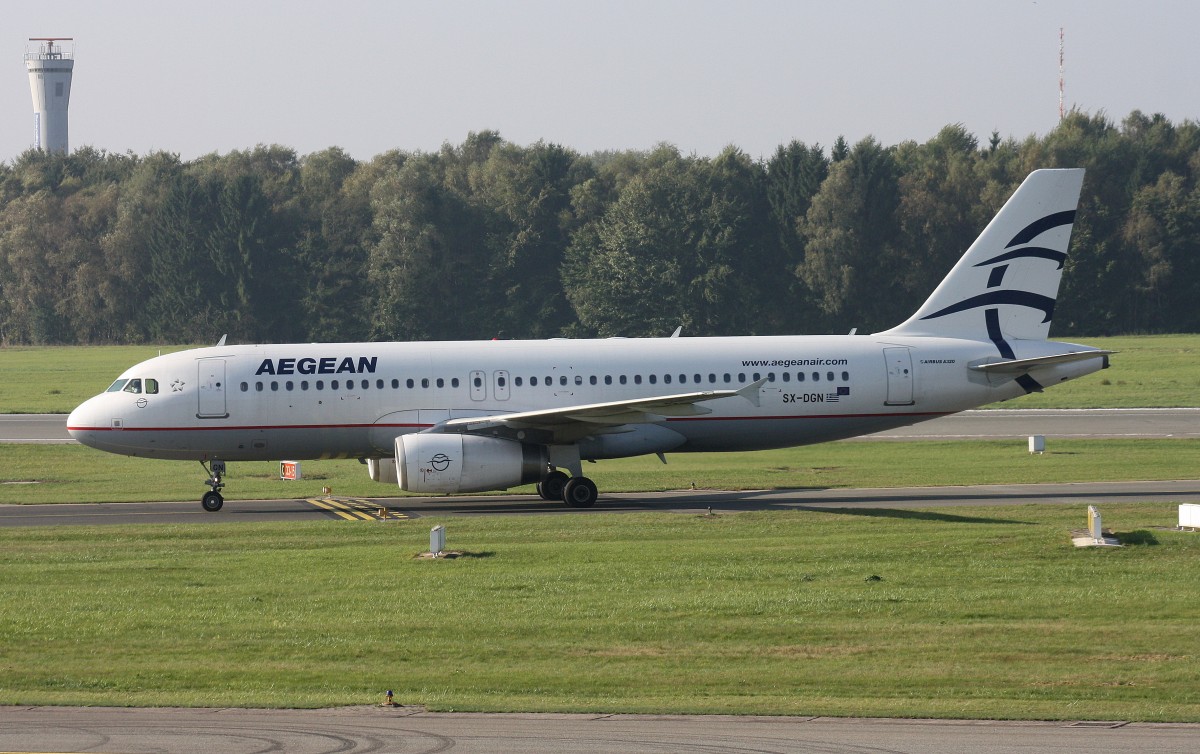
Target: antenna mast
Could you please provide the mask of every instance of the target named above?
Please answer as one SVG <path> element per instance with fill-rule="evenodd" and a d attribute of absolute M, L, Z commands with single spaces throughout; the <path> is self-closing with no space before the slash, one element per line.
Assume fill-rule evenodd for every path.
<path fill-rule="evenodd" d="M 1058 108 L 1060 121 L 1065 117 L 1064 102 L 1064 28 L 1060 26 L 1059 67 L 1059 97 Z"/>

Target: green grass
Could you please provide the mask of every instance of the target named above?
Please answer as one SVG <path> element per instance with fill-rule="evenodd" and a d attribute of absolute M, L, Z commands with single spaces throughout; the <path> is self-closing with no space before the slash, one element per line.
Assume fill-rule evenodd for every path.
<path fill-rule="evenodd" d="M 1200 391 L 1200 335 L 1166 335 L 1076 339 L 1088 345 L 1119 351 L 1109 370 L 1058 386 L 1042 394 L 1034 394 L 1001 405 L 1008 407 L 1171 407 L 1195 405 Z M 119 374 L 132 365 L 159 354 L 182 350 L 188 346 L 119 346 L 110 347 L 13 347 L 0 350 L 0 413 L 66 413 L 86 399 L 104 390 Z"/>
<path fill-rule="evenodd" d="M 0 350 L 0 413 L 68 413 L 85 400 L 103 391 L 124 371 L 135 364 L 153 357 L 186 349 L 195 346 L 48 346 L 44 347 L 7 347 Z"/>
<path fill-rule="evenodd" d="M 1195 477 L 1200 440 L 1052 440 L 1045 455 L 1029 455 L 1025 440 L 929 441 L 894 443 L 830 443 L 807 447 L 747 453 L 673 454 L 665 467 L 654 456 L 600 462 L 585 469 L 603 492 L 671 490 L 691 488 L 744 489 L 927 486 L 979 484 L 1178 479 Z M 205 475 L 198 463 L 140 459 L 101 453 L 79 445 L 0 445 L 0 503 L 126 502 L 200 499 Z M 337 496 L 386 497 L 404 494 L 394 486 L 370 482 L 365 467 L 355 461 L 303 461 L 303 481 L 280 481 L 277 462 L 230 463 L 226 499 L 298 498 L 319 495 L 323 487 L 330 487 Z M 532 485 L 513 491 L 532 492 Z"/>
<path fill-rule="evenodd" d="M 775 714 L 1050 719 L 1200 720 L 1200 666 L 1195 639 L 1200 607 L 1194 596 L 1200 536 L 1154 528 L 1175 523 L 1171 504 L 1105 505 L 1105 522 L 1135 544 L 1117 551 L 1075 550 L 1068 531 L 1084 524 L 1076 507 L 1034 506 L 913 511 L 866 509 L 701 516 L 658 514 L 532 517 L 446 518 L 449 546 L 468 555 L 448 562 L 417 560 L 432 521 L 0 529 L 0 704 L 247 706 L 324 706 L 377 703 L 389 687 L 401 702 L 445 710 Z"/>
<path fill-rule="evenodd" d="M 1127 336 L 1103 338 L 1078 338 L 1077 342 L 1119 352 L 1111 357 L 1110 369 L 1059 385 L 1040 393 L 1031 394 L 992 407 L 1019 408 L 1170 407 L 1191 407 L 1200 403 L 1200 335 L 1162 335 L 1158 336 Z"/>

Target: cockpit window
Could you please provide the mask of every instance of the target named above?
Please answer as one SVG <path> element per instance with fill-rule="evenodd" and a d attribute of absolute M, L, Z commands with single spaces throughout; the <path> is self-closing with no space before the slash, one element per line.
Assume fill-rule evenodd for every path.
<path fill-rule="evenodd" d="M 122 391 L 136 394 L 140 394 L 142 392 L 141 387 L 141 379 L 130 379 Z"/>
<path fill-rule="evenodd" d="M 155 379 L 147 378 L 145 381 L 145 394 L 158 394 L 158 381 Z"/>
<path fill-rule="evenodd" d="M 123 379 L 117 379 L 105 392 L 120 392 L 124 387 L 129 380 Z"/>

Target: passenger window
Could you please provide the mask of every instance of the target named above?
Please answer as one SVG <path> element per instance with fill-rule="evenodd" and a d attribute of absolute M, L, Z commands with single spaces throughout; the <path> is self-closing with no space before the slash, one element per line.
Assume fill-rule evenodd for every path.
<path fill-rule="evenodd" d="M 504 387 L 507 383 L 506 379 L 502 376 L 497 376 L 497 385 L 500 387 Z"/>
<path fill-rule="evenodd" d="M 523 378 L 519 376 L 518 376 L 514 378 L 514 385 L 517 387 L 521 387 L 523 384 Z"/>
<path fill-rule="evenodd" d="M 723 382 L 727 384 L 731 382 L 732 380 L 731 375 L 728 373 L 724 373 L 723 376 Z"/>
<path fill-rule="evenodd" d="M 686 384 L 687 380 L 686 374 L 680 374 L 679 377 L 679 383 L 682 384 Z"/>
<path fill-rule="evenodd" d="M 832 382 L 835 378 L 834 373 L 831 371 L 827 373 L 827 380 Z"/>
<path fill-rule="evenodd" d="M 436 381 L 436 387 L 439 388 L 443 388 L 445 384 L 443 378 L 437 378 Z"/>
<path fill-rule="evenodd" d="M 121 392 L 128 380 L 122 379 L 117 379 L 105 392 Z"/>
<path fill-rule="evenodd" d="M 560 378 L 560 384 L 561 386 L 565 386 L 568 384 L 568 380 L 566 375 L 561 375 Z"/>
<path fill-rule="evenodd" d="M 423 388 L 427 388 L 430 386 L 430 382 L 428 378 L 422 378 L 421 381 L 421 387 Z"/>
<path fill-rule="evenodd" d="M 577 375 L 574 377 L 574 381 L 575 385 L 580 386 L 583 384 L 583 379 L 581 375 Z"/>
<path fill-rule="evenodd" d="M 738 376 L 738 382 L 741 383 L 745 383 L 746 381 L 745 374 L 743 373 L 739 373 Z"/>
<path fill-rule="evenodd" d="M 709 383 L 716 383 L 716 376 L 713 372 L 708 375 L 708 379 Z"/>
<path fill-rule="evenodd" d="M 409 377 L 406 381 L 406 387 L 410 389 L 414 388 L 415 384 L 413 379 Z"/>
<path fill-rule="evenodd" d="M 802 372 L 798 372 L 796 376 L 797 381 L 800 382 L 804 382 L 805 380 L 805 374 Z"/>
<path fill-rule="evenodd" d="M 274 391 L 278 391 L 279 385 L 278 381 L 273 381 L 269 384 L 271 385 L 271 390 Z"/>
<path fill-rule="evenodd" d="M 376 388 L 379 389 L 384 389 L 385 385 L 385 384 L 383 379 L 377 379 L 376 382 Z"/>
<path fill-rule="evenodd" d="M 244 382 L 240 383 L 240 388 L 241 392 L 247 392 L 248 390 L 248 384 L 247 382 Z"/>
<path fill-rule="evenodd" d="M 255 383 L 255 387 L 257 392 L 262 392 L 264 388 L 264 384 L 260 381 Z"/>
<path fill-rule="evenodd" d="M 294 390 L 294 385 L 293 381 L 288 380 L 290 381 L 286 381 L 285 386 L 286 390 L 290 392 Z"/>
<path fill-rule="evenodd" d="M 772 372 L 767 374 L 767 378 L 769 382 L 775 382 L 776 378 L 775 373 Z"/>
<path fill-rule="evenodd" d="M 477 376 L 473 378 L 473 387 L 478 388 L 482 386 L 482 381 L 481 377 Z"/>
<path fill-rule="evenodd" d="M 324 381 L 322 380 L 317 380 L 315 384 L 316 389 L 319 391 L 324 389 Z"/>
<path fill-rule="evenodd" d="M 849 376 L 848 371 L 844 371 L 841 373 L 841 377 L 843 381 L 847 381 L 849 380 Z"/>
<path fill-rule="evenodd" d="M 546 386 L 552 386 L 553 384 L 553 380 L 551 376 L 546 376 L 544 382 Z"/>
<path fill-rule="evenodd" d="M 625 375 L 621 375 L 620 374 L 619 379 L 620 384 L 624 385 L 627 384 L 627 376 Z"/>
<path fill-rule="evenodd" d="M 664 384 L 671 384 L 672 380 L 672 375 L 668 373 L 664 375 Z"/>
<path fill-rule="evenodd" d="M 648 379 L 650 384 L 656 384 L 657 380 L 657 376 L 653 374 L 652 374 L 648 376 Z"/>
<path fill-rule="evenodd" d="M 361 387 L 364 391 L 365 390 L 369 389 L 370 385 L 370 381 L 365 379 L 361 381 Z"/>
<path fill-rule="evenodd" d="M 141 379 L 130 379 L 123 391 L 135 394 L 141 394 Z"/>
<path fill-rule="evenodd" d="M 307 391 L 309 388 L 309 384 L 307 380 L 303 380 L 300 384 L 300 387 L 302 391 Z"/>
<path fill-rule="evenodd" d="M 819 381 L 820 377 L 818 372 L 812 372 L 811 375 L 812 381 L 816 382 Z"/>
<path fill-rule="evenodd" d="M 538 379 L 536 376 L 532 376 L 531 378 L 530 376 L 530 385 L 536 387 L 538 384 Z"/>
<path fill-rule="evenodd" d="M 589 378 L 589 383 L 592 385 L 597 385 L 598 381 L 597 376 L 593 375 L 592 374 Z"/>
<path fill-rule="evenodd" d="M 335 390 L 339 389 L 340 385 L 339 380 L 330 380 L 330 386 L 331 390 Z"/>
<path fill-rule="evenodd" d="M 456 377 L 451 379 L 451 385 L 454 389 L 455 388 L 459 387 L 460 383 L 459 379 Z"/>
<path fill-rule="evenodd" d="M 394 377 L 391 381 L 391 387 L 394 389 L 398 389 L 400 385 L 399 379 L 395 378 Z"/>
<path fill-rule="evenodd" d="M 791 378 L 791 377 L 790 373 L 786 372 L 782 373 L 782 380 L 785 382 L 789 382 Z"/>
<path fill-rule="evenodd" d="M 158 394 L 158 381 L 155 379 L 151 379 L 149 378 L 145 380 L 145 392 L 148 394 Z"/>
<path fill-rule="evenodd" d="M 638 375 L 634 375 L 634 383 L 640 385 L 642 382 L 642 377 L 639 373 Z"/>
<path fill-rule="evenodd" d="M 694 382 L 697 384 L 701 383 L 702 379 L 700 374 L 694 374 Z"/>
<path fill-rule="evenodd" d="M 604 380 L 604 384 L 607 385 L 611 385 L 612 383 L 612 376 L 610 375 L 605 375 Z"/>

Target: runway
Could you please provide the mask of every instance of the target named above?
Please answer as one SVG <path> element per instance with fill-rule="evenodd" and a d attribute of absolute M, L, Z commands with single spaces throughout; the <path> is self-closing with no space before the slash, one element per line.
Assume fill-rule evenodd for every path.
<path fill-rule="evenodd" d="M 1021 438 L 1035 434 L 1063 438 L 1200 438 L 1200 408 L 1130 408 L 1126 409 L 988 409 L 967 411 L 906 427 L 865 436 L 853 441 Z M 66 414 L 14 414 L 0 416 L 0 443 L 63 444 L 75 442 L 66 431 Z"/>
<path fill-rule="evenodd" d="M 1080 506 L 1117 502 L 1200 502 L 1200 480 L 989 485 L 911 488 L 802 489 L 725 491 L 697 490 L 645 493 L 603 493 L 593 509 L 575 509 L 531 495 L 496 495 L 429 497 L 280 499 L 248 501 L 227 500 L 220 513 L 206 513 L 196 501 L 172 502 L 26 505 L 0 505 L 0 527 L 68 525 L 218 523 L 313 520 L 352 521 L 416 519 L 448 515 L 587 515 L 654 511 L 685 514 L 737 512 L 755 510 L 793 510 L 847 508 L 926 508 L 1036 504 L 1071 504 Z"/>
<path fill-rule="evenodd" d="M 809 753 L 881 754 L 898 753 L 954 754 L 965 751 L 998 754 L 1009 752 L 1050 751 L 1066 754 L 1142 751 L 1176 754 L 1195 751 L 1200 724 L 956 721 L 798 717 L 668 716 L 584 714 L 464 714 L 430 713 L 418 709 L 361 707 L 323 710 L 168 709 L 0 707 L 0 750 L 11 752 L 206 752 L 210 754 L 280 751 L 297 753 L 386 751 L 407 754 L 440 752 L 534 754 L 602 752 Z"/>

